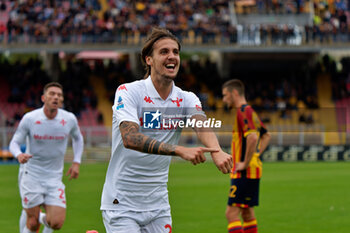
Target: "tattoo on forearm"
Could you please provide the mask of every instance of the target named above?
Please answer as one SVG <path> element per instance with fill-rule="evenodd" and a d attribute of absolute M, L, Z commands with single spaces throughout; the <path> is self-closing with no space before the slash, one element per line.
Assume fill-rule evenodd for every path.
<path fill-rule="evenodd" d="M 175 155 L 175 145 L 164 143 L 162 143 L 161 142 L 159 151 L 169 155 Z"/>
<path fill-rule="evenodd" d="M 144 143 L 143 148 L 144 153 L 145 152 L 148 152 L 149 154 L 149 150 L 151 143 L 152 145 L 152 141 L 155 139 L 149 138 L 148 137 Z"/>
<path fill-rule="evenodd" d="M 153 152 L 151 153 L 162 154 L 164 154 L 159 151 L 161 143 L 162 142 L 156 141 L 155 142 L 153 145 L 152 150 Z"/>
<path fill-rule="evenodd" d="M 175 146 L 170 144 L 160 142 L 156 140 L 151 138 L 147 138 L 144 144 L 143 149 L 144 152 L 155 154 L 170 155 L 175 155 Z"/>
<path fill-rule="evenodd" d="M 142 145 L 143 137 L 143 135 L 142 135 L 138 133 L 138 134 L 133 137 L 130 138 L 132 139 L 130 139 L 133 144 L 136 145 Z"/>
<path fill-rule="evenodd" d="M 127 142 L 125 143 L 130 146 L 130 148 L 148 153 L 154 154 L 171 155 L 175 155 L 175 146 L 167 143 L 160 142 L 152 138 L 146 136 L 139 132 L 139 127 L 136 123 L 130 122 L 122 122 L 120 125 L 120 129 L 122 136 L 123 140 Z"/>

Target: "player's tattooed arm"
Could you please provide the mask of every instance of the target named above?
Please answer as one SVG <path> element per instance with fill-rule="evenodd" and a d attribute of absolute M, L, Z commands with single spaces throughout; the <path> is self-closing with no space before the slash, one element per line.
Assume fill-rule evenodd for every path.
<path fill-rule="evenodd" d="M 148 153 L 154 154 L 169 155 L 175 155 L 175 150 L 176 146 L 162 142 L 160 142 L 139 132 L 139 125 L 136 123 L 127 121 L 123 121 L 119 126 L 124 145 L 126 148 Z"/>
<path fill-rule="evenodd" d="M 131 122 L 125 121 L 121 123 L 119 127 L 123 141 L 125 147 L 131 149 L 136 149 L 141 148 L 141 147 L 143 140 L 144 135 L 139 132 L 139 125 L 133 122 Z"/>

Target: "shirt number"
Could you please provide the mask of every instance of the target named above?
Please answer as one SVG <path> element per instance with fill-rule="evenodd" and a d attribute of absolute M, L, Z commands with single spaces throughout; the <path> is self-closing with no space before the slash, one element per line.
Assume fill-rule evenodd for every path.
<path fill-rule="evenodd" d="M 236 197 L 235 193 L 237 190 L 237 186 L 236 185 L 232 185 L 230 191 L 230 195 L 228 196 L 233 198 Z"/>
<path fill-rule="evenodd" d="M 64 193 L 64 190 L 60 188 L 60 189 L 57 190 L 60 192 L 59 198 L 61 199 L 64 199 L 64 195 L 63 197 Z"/>

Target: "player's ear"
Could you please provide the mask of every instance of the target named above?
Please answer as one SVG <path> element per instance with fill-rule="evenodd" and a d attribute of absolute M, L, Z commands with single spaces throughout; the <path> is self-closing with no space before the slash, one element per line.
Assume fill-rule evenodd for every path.
<path fill-rule="evenodd" d="M 146 56 L 145 61 L 146 59 L 146 64 L 151 66 L 153 61 L 152 57 L 150 56 Z"/>
<path fill-rule="evenodd" d="M 45 100 L 45 95 L 43 95 L 45 94 L 41 95 L 41 100 L 44 104 Z"/>

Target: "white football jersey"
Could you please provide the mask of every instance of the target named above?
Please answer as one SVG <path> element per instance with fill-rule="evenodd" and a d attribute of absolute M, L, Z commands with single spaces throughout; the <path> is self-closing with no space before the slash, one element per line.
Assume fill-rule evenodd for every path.
<path fill-rule="evenodd" d="M 10 152 L 16 157 L 22 153 L 19 145 L 26 143 L 26 137 L 27 139 L 27 148 L 26 153 L 31 154 L 33 157 L 28 160 L 28 162 L 22 165 L 22 169 L 34 176 L 40 178 L 61 178 L 64 165 L 64 157 L 68 143 L 69 135 L 71 135 L 73 139 L 80 142 L 80 144 L 84 141 L 80 131 L 76 117 L 71 113 L 62 109 L 58 109 L 58 113 L 54 119 L 48 119 L 45 114 L 43 108 L 40 108 L 25 114 L 20 122 L 18 127 L 10 143 Z M 82 154 L 82 149 L 78 151 Z M 81 158 L 81 155 L 75 157 Z"/>
<path fill-rule="evenodd" d="M 102 194 L 101 210 L 123 210 L 144 211 L 165 208 L 169 208 L 168 193 L 167 187 L 169 167 L 171 160 L 171 156 L 144 153 L 125 148 L 123 142 L 119 128 L 120 123 L 124 121 L 134 122 L 138 124 L 142 133 L 159 141 L 176 145 L 179 141 L 181 129 L 169 123 L 168 118 L 181 120 L 185 116 L 190 117 L 197 114 L 204 115 L 198 97 L 193 93 L 184 91 L 177 87 L 173 84 L 171 92 L 166 100 L 162 99 L 156 90 L 150 77 L 146 79 L 137 81 L 119 86 L 116 92 L 113 108 L 112 148 L 110 161 Z"/>

